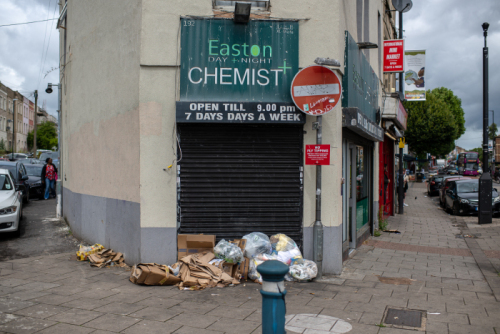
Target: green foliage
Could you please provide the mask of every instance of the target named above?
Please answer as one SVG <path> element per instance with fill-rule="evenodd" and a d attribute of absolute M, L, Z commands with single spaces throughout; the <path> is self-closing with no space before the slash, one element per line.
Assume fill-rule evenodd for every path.
<path fill-rule="evenodd" d="M 432 90 L 432 93 L 442 100 L 448 107 L 453 114 L 455 119 L 456 124 L 458 133 L 457 132 L 458 137 L 464 134 L 466 129 L 465 124 L 464 112 L 461 106 L 461 99 L 454 95 L 452 91 L 444 87 L 440 87 Z M 454 149 L 454 144 L 452 148 L 448 152 Z"/>
<path fill-rule="evenodd" d="M 4 151 L 6 150 L 5 143 L 4 139 L 2 139 L 4 138 L 0 139 L 0 151 Z"/>
<path fill-rule="evenodd" d="M 494 140 L 496 138 L 498 130 L 496 123 L 492 123 L 488 128 L 488 136 L 490 140 Z"/>
<path fill-rule="evenodd" d="M 37 149 L 51 149 L 54 147 L 58 147 L 58 143 L 57 132 L 56 126 L 52 123 L 48 122 L 44 122 L 37 126 Z M 28 143 L 28 147 L 33 148 L 34 135 L 33 131 L 28 133 L 27 141 Z"/>
<path fill-rule="evenodd" d="M 483 151 L 482 147 L 477 147 L 479 148 L 474 148 L 469 150 L 469 151 L 478 152 L 478 157 L 480 161 L 483 161 Z"/>
<path fill-rule="evenodd" d="M 408 113 L 407 129 L 405 132 L 406 141 L 412 150 L 416 152 L 418 156 L 427 153 L 437 156 L 447 155 L 455 146 L 455 142 L 465 131 L 465 123 L 464 114 L 461 104 L 461 100 L 454 95 L 451 90 L 442 87 L 427 91 L 426 101 L 405 101 L 404 105 Z"/>

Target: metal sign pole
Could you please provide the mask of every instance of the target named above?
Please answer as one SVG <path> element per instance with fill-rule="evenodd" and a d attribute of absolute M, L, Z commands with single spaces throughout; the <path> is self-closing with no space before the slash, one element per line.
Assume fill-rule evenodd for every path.
<path fill-rule="evenodd" d="M 318 271 L 317 278 L 321 278 L 322 276 L 323 245 L 323 226 L 321 220 L 321 178 L 322 166 L 317 164 L 316 169 L 316 220 L 314 224 L 313 231 L 313 260 L 317 265 Z M 321 146 L 322 142 L 322 117 L 320 114 L 317 118 L 317 138 L 316 143 Z"/>

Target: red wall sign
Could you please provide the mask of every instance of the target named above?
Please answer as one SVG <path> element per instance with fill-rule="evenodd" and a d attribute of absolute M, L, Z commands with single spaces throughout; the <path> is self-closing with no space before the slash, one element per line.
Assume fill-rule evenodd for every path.
<path fill-rule="evenodd" d="M 334 108 L 340 100 L 342 91 L 341 82 L 335 72 L 328 68 L 323 66 L 314 65 L 305 68 L 298 72 L 292 81 L 291 90 L 291 95 L 294 102 L 299 109 L 306 114 L 316 116 L 326 114 Z"/>
<path fill-rule="evenodd" d="M 305 165 L 330 165 L 330 145 L 328 144 L 326 145 L 306 145 L 305 156 Z"/>
<path fill-rule="evenodd" d="M 404 40 L 400 40 L 387 40 L 383 42 L 384 46 L 383 47 L 384 54 L 383 71 L 386 72 L 404 72 Z"/>

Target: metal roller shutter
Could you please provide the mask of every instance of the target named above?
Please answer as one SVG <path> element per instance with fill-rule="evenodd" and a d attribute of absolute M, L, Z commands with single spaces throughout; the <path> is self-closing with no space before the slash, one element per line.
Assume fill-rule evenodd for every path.
<path fill-rule="evenodd" d="M 235 125 L 179 124 L 179 129 L 182 158 L 179 164 L 179 214 L 180 226 L 179 233 L 194 234 L 213 234 L 217 236 L 217 240 L 239 238 L 250 232 L 262 232 L 270 236 L 276 233 L 284 233 L 294 239 L 302 247 L 302 185 L 303 181 L 302 144 L 302 126 L 288 126 L 284 127 Z"/>

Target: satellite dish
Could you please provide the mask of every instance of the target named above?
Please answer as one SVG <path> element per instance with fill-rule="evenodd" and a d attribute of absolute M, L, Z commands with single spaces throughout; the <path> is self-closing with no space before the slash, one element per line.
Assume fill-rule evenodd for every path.
<path fill-rule="evenodd" d="M 409 11 L 412 7 L 412 1 L 410 0 L 392 0 L 392 3 L 396 10 L 404 13 Z"/>

